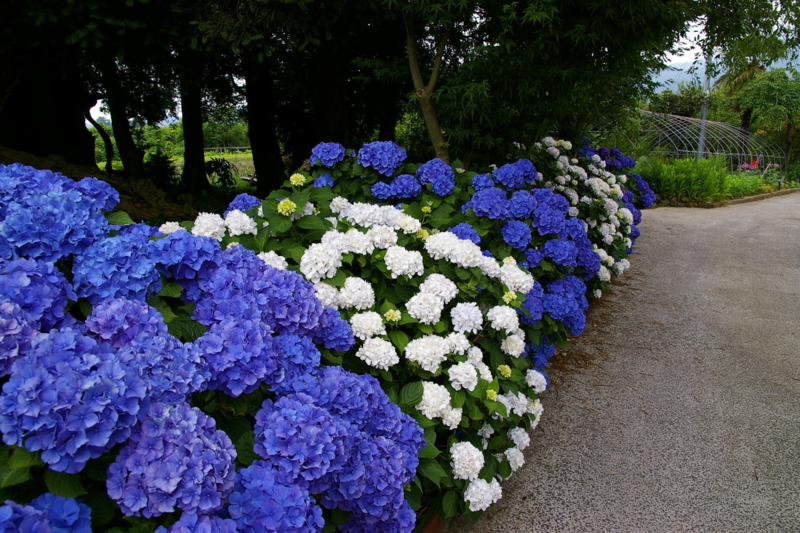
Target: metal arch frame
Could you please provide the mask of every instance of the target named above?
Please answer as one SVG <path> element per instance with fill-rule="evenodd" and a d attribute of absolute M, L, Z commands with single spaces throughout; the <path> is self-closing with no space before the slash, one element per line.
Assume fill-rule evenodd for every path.
<path fill-rule="evenodd" d="M 645 126 L 638 144 L 648 148 L 652 152 L 677 157 L 725 157 L 733 169 L 740 164 L 758 161 L 761 168 L 770 163 L 778 163 L 782 171 L 785 167 L 785 154 L 779 145 L 748 130 L 732 124 L 640 110 L 645 119 Z M 701 154 L 698 147 L 705 129 L 705 140 L 703 150 Z"/>

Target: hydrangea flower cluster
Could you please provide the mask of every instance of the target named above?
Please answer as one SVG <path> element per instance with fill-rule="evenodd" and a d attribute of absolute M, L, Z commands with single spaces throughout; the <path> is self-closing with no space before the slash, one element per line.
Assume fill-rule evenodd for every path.
<path fill-rule="evenodd" d="M 390 141 L 378 141 L 366 144 L 358 151 L 358 163 L 364 167 L 371 167 L 384 176 L 391 176 L 405 160 L 407 156 L 406 151 L 395 143 Z"/>
<path fill-rule="evenodd" d="M 227 435 L 216 429 L 214 421 L 198 409 L 182 403 L 173 407 L 160 403 L 152 403 L 142 421 L 108 470 L 107 488 L 109 496 L 116 501 L 126 515 L 152 517 L 171 512 L 177 508 L 202 514 L 209 514 L 222 507 L 223 500 L 232 489 L 235 474 L 234 465 L 236 451 Z"/>
<path fill-rule="evenodd" d="M 27 505 L 20 505 L 8 500 L 0 507 L 0 533 L 91 533 L 91 509 L 86 505 L 78 502 L 72 498 L 66 498 L 49 493 L 45 493 L 36 498 Z"/>
<path fill-rule="evenodd" d="M 440 159 L 435 158 L 420 166 L 417 171 L 420 183 L 425 184 L 430 184 L 432 192 L 438 196 L 446 196 L 452 193 L 455 186 L 455 173 L 451 166 Z"/>
<path fill-rule="evenodd" d="M 344 147 L 338 143 L 329 142 L 317 144 L 312 150 L 312 153 L 310 158 L 310 162 L 313 166 L 318 164 L 328 168 L 332 167 L 337 163 L 344 160 L 346 152 Z"/>

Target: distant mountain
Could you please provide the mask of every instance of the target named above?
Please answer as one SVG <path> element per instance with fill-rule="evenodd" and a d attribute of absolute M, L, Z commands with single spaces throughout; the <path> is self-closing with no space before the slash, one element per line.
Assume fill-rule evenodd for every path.
<path fill-rule="evenodd" d="M 703 84 L 705 75 L 705 65 L 702 61 L 696 64 L 691 61 L 685 61 L 672 64 L 666 69 L 661 71 L 654 76 L 653 80 L 661 86 L 655 92 L 661 92 L 667 89 L 677 92 L 679 83 L 692 83 Z M 797 63 L 792 64 L 786 60 L 781 60 L 768 67 L 772 69 L 784 68 L 788 66 L 793 66 L 798 67 Z M 712 86 L 718 77 L 714 77 L 711 81 Z"/>

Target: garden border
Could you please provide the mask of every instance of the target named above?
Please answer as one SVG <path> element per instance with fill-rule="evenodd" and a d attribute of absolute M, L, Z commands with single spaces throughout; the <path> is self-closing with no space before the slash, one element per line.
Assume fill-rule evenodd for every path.
<path fill-rule="evenodd" d="M 708 207 L 714 208 L 719 207 L 724 207 L 730 205 L 752 202 L 793 193 L 800 191 L 800 188 L 795 188 L 791 189 L 787 189 L 746 197 L 728 200 L 723 202 L 716 202 L 708 205 Z"/>

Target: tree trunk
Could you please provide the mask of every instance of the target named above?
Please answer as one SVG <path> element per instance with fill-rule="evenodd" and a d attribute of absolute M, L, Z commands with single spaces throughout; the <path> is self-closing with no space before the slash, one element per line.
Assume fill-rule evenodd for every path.
<path fill-rule="evenodd" d="M 244 56 L 248 128 L 249 136 L 257 178 L 257 195 L 263 198 L 271 191 L 281 187 L 286 178 L 286 174 L 276 133 L 275 102 L 273 82 L 269 65 L 266 60 L 259 62 L 256 54 L 251 53 Z"/>
<path fill-rule="evenodd" d="M 348 147 L 350 143 L 350 138 L 348 110 L 348 92 L 347 81 L 349 66 L 349 61 L 346 48 L 335 42 L 324 43 L 320 52 L 320 78 L 325 82 L 317 84 L 319 101 L 321 105 L 324 119 L 321 139 L 316 139 L 315 142 L 337 142 Z"/>
<path fill-rule="evenodd" d="M 414 26 L 415 22 L 412 16 L 404 18 L 406 29 L 408 57 L 411 74 L 416 94 L 436 157 L 450 164 L 449 146 L 444 137 L 437 115 L 432 97 L 437 85 L 443 59 L 444 51 L 452 28 L 448 27 L 438 44 L 431 73 L 427 83 L 423 80 L 417 50 L 417 44 Z"/>
<path fill-rule="evenodd" d="M 103 126 L 94 120 L 91 116 L 89 108 L 84 113 L 85 119 L 91 123 L 101 138 L 104 144 L 106 160 L 105 170 L 107 173 L 111 173 L 113 169 L 114 149 L 112 141 L 108 133 Z"/>
<path fill-rule="evenodd" d="M 136 145 L 133 138 L 128 118 L 126 96 L 119 77 L 119 72 L 115 61 L 111 60 L 104 65 L 103 74 L 103 81 L 106 91 L 106 100 L 111 118 L 114 137 L 125 172 L 133 179 L 144 179 L 146 175 L 143 163 L 143 153 Z"/>
<path fill-rule="evenodd" d="M 5 99 L 0 115 L 0 144 L 41 157 L 53 154 L 60 156 L 69 163 L 95 166 L 94 139 L 86 128 L 83 113 L 84 108 L 91 99 L 80 77 L 77 50 L 66 47 L 58 51 L 35 49 L 24 49 L 20 47 L 7 51 L 20 54 L 16 73 L 8 73 L 9 84 L 1 88 Z"/>
<path fill-rule="evenodd" d="M 188 192 L 193 195 L 211 188 L 205 172 L 205 161 L 203 131 L 202 102 L 202 92 L 197 76 L 202 72 L 202 68 L 190 68 L 183 71 L 180 81 L 180 91 L 184 148 L 184 165 L 181 179 L 181 183 Z M 191 67 L 200 67 L 199 63 Z"/>

